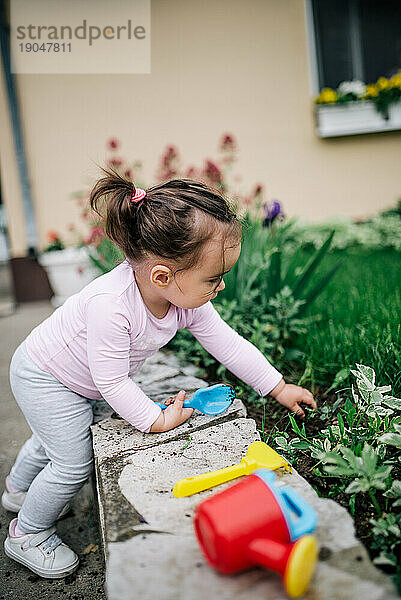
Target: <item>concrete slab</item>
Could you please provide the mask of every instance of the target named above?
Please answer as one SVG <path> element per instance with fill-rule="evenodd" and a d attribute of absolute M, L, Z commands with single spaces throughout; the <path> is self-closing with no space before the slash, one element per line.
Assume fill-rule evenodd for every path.
<path fill-rule="evenodd" d="M 187 442 L 182 439 L 171 439 L 150 447 L 138 448 L 123 458 L 119 457 L 118 474 L 106 459 L 102 464 L 103 477 L 118 477 L 120 500 L 118 506 L 119 518 L 106 521 L 108 555 L 106 563 L 106 583 L 109 600 L 140 597 L 146 600 L 156 597 L 165 600 L 203 600 L 206 593 L 228 600 L 235 598 L 255 600 L 270 598 L 281 600 L 286 598 L 280 578 L 271 573 L 256 569 L 229 577 L 220 575 L 210 568 L 199 547 L 193 529 L 193 517 L 195 508 L 202 500 L 230 486 L 231 482 L 189 497 L 175 498 L 171 491 L 177 480 L 240 462 L 250 443 L 259 439 L 253 419 L 239 418 L 193 432 Z M 332 500 L 321 499 L 303 478 L 295 471 L 291 474 L 279 470 L 279 484 L 291 486 L 316 509 L 319 524 L 315 533 L 323 551 L 312 583 L 304 598 L 343 600 L 358 598 L 373 600 L 395 600 L 397 596 L 388 579 L 372 566 L 365 550 L 355 538 L 353 522 L 346 510 Z M 116 509 L 103 498 L 102 503 L 115 513 Z M 132 515 L 128 522 L 124 517 Z"/>
<path fill-rule="evenodd" d="M 155 434 L 144 434 L 135 429 L 126 421 L 114 413 L 113 415 L 92 426 L 93 445 L 95 456 L 99 463 L 104 459 L 116 456 L 122 456 L 129 454 L 138 449 L 143 449 L 175 439 L 184 439 L 194 432 L 209 427 L 213 423 L 221 423 L 246 415 L 246 410 L 242 402 L 236 399 L 227 411 L 221 415 L 213 417 L 195 411 L 190 419 L 175 429 L 166 432 Z"/>

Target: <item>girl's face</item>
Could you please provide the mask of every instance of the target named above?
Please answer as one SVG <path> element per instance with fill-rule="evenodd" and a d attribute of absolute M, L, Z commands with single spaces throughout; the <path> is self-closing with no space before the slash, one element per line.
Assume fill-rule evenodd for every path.
<path fill-rule="evenodd" d="M 222 260 L 222 243 L 221 239 L 207 241 L 197 265 L 190 269 L 176 272 L 169 281 L 164 291 L 164 298 L 176 306 L 186 309 L 196 308 L 204 304 L 217 296 L 218 292 L 223 290 L 225 286 L 223 279 L 223 275 L 232 269 L 238 260 L 241 250 L 241 245 L 240 241 L 236 246 L 233 242 L 227 241 L 224 250 L 224 263 Z"/>

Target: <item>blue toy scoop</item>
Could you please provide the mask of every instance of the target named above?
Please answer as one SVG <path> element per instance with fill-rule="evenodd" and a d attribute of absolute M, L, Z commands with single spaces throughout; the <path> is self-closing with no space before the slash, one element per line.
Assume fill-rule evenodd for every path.
<path fill-rule="evenodd" d="M 212 386 L 198 389 L 190 398 L 185 399 L 183 406 L 193 408 L 206 415 L 217 415 L 222 413 L 229 408 L 235 398 L 235 392 L 231 385 L 225 384 L 216 384 Z M 154 402 L 163 410 L 168 406 L 159 402 Z"/>

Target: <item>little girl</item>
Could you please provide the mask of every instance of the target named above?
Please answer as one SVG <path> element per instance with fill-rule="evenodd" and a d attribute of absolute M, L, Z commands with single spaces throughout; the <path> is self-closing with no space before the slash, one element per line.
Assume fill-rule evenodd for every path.
<path fill-rule="evenodd" d="M 169 342 L 179 329 L 187 328 L 214 357 L 262 396 L 270 395 L 291 410 L 303 415 L 299 402 L 316 407 L 312 394 L 301 387 L 285 383 L 282 376 L 257 349 L 223 321 L 210 302 L 225 287 L 223 276 L 237 263 L 241 248 L 241 228 L 238 220 L 221 194 L 203 184 L 190 180 L 177 179 L 143 190 L 111 170 L 103 170 L 105 174 L 95 185 L 90 196 L 91 208 L 101 216 L 103 203 L 106 210 L 105 229 L 107 235 L 123 252 L 125 259 L 111 271 L 95 279 L 80 292 L 72 296 L 32 331 L 14 352 L 10 366 L 10 383 L 12 391 L 32 431 L 32 436 L 23 445 L 7 478 L 2 503 L 5 508 L 19 513 L 10 523 L 4 546 L 7 555 L 44 578 L 61 578 L 78 568 L 79 557 L 57 536 L 55 521 L 69 510 L 68 503 L 83 485 L 94 467 L 90 428 L 94 416 L 90 400 L 104 398 L 118 414 L 140 431 L 148 433 L 167 431 L 181 424 L 191 416 L 193 409 L 183 407 L 185 391 L 180 391 L 163 412 L 131 379 L 147 358 Z"/>

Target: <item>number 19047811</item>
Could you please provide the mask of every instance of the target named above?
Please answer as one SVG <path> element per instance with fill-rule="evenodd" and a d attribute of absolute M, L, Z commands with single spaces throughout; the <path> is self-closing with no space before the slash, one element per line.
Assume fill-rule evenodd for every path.
<path fill-rule="evenodd" d="M 27 42 L 23 43 L 20 43 L 19 46 L 21 52 L 54 52 L 71 53 L 72 47 L 71 42 L 56 43 L 52 42 L 44 42 L 40 44 L 36 42 L 33 43 Z"/>

